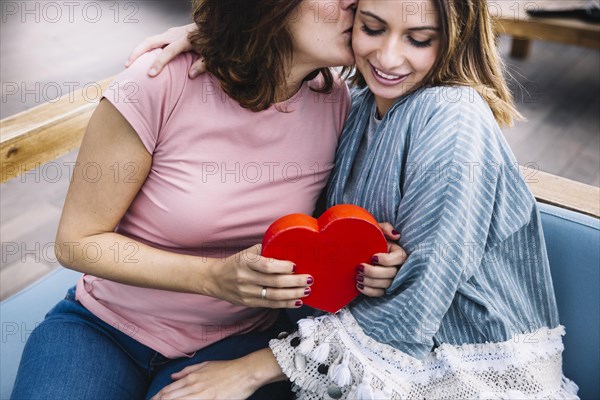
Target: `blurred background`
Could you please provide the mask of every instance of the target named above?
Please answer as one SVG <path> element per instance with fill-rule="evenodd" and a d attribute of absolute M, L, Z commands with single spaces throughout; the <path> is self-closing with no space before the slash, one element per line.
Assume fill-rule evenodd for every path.
<path fill-rule="evenodd" d="M 131 50 L 147 36 L 160 33 L 169 27 L 190 23 L 190 5 L 188 0 L 104 1 L 1 1 L 0 49 L 1 115 L 2 119 L 119 73 Z M 520 164 L 598 187 L 600 183 L 600 52 L 595 48 L 563 43 L 559 40 L 532 40 L 527 56 L 511 57 L 512 38 L 501 34 L 498 44 L 511 76 L 510 85 L 516 99 L 518 108 L 527 120 L 505 129 L 504 133 Z M 41 168 L 0 185 L 0 233 L 2 244 L 2 258 L 0 266 L 0 298 L 4 299 L 59 266 L 51 249 L 69 182 L 69 163 L 76 160 L 77 150 L 51 162 L 52 167 L 60 171 L 55 179 L 44 179 L 48 169 Z M 510 8 L 518 1 L 501 2 Z"/>

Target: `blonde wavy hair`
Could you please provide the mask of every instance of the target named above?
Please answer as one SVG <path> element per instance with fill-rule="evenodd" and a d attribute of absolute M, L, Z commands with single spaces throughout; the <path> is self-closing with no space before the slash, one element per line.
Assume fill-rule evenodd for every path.
<path fill-rule="evenodd" d="M 511 126 L 515 120 L 523 120 L 522 115 L 517 111 L 512 94 L 507 85 L 505 77 L 506 70 L 497 50 L 494 28 L 486 0 L 432 0 L 436 9 L 438 22 L 440 43 L 438 57 L 431 70 L 424 78 L 419 87 L 446 86 L 460 85 L 473 87 L 485 100 L 491 109 L 496 120 L 500 125 Z M 354 70 L 349 80 L 354 84 L 360 87 L 366 86 L 366 82 L 359 70 Z"/>

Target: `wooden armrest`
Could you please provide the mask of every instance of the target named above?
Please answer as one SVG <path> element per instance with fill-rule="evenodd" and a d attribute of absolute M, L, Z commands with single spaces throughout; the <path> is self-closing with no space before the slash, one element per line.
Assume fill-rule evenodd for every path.
<path fill-rule="evenodd" d="M 0 182 L 4 182 L 56 158 L 78 147 L 80 144 L 90 117 L 102 94 L 113 80 L 109 78 L 94 85 L 89 85 L 84 89 L 73 92 L 63 96 L 56 101 L 40 105 L 0 121 Z"/>
<path fill-rule="evenodd" d="M 600 218 L 600 188 L 589 185 L 526 167 L 521 166 L 521 172 L 525 179 L 529 187 L 538 201 L 585 214 L 596 218 Z"/>

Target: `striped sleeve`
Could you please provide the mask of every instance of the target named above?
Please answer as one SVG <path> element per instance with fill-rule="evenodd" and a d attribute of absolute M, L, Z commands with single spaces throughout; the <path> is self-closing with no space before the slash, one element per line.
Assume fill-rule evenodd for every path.
<path fill-rule="evenodd" d="M 400 341 L 400 350 L 419 358 L 431 350 L 434 336 L 452 303 L 460 285 L 470 279 L 480 265 L 487 246 L 504 162 L 495 139 L 497 126 L 483 102 L 458 101 L 454 102 L 425 99 L 421 105 L 421 114 L 411 134 L 407 160 L 400 188 L 402 195 L 396 223 L 401 233 L 401 244 L 410 254 L 388 291 L 389 301 L 382 307 L 392 307 L 401 321 L 392 328 L 399 331 L 393 333 Z M 469 89 L 453 88 L 458 91 Z"/>

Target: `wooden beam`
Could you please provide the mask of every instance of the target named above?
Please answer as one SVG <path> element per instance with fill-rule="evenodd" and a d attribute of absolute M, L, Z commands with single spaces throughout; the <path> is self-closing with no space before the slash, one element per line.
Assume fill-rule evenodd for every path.
<path fill-rule="evenodd" d="M 514 58 L 521 59 L 526 59 L 529 54 L 530 49 L 531 45 L 531 39 L 524 39 L 513 36 L 510 56 Z"/>
<path fill-rule="evenodd" d="M 112 81 L 111 77 L 96 84 L 68 94 L 53 102 L 40 105 L 0 121 L 0 182 L 4 182 L 54 159 L 74 149 L 79 147 L 89 119 L 99 100 L 102 92 L 106 90 Z"/>
<path fill-rule="evenodd" d="M 588 24 L 589 23 L 572 24 L 564 23 L 567 21 L 552 19 L 545 20 L 537 19 L 519 20 L 503 19 L 496 22 L 496 31 L 500 34 L 504 34 L 523 39 L 544 40 L 571 45 L 575 45 L 595 49 L 600 49 L 600 25 Z"/>

